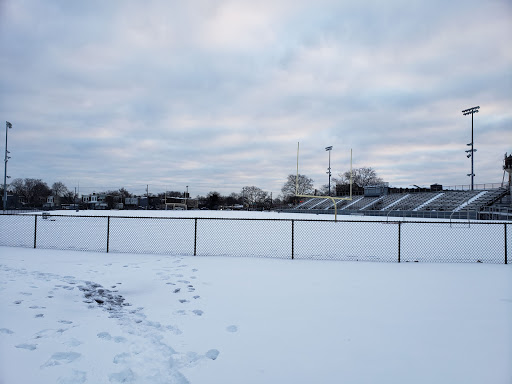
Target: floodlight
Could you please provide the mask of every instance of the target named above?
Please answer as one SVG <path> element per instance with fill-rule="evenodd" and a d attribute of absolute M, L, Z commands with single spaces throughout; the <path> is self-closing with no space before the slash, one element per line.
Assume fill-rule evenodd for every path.
<path fill-rule="evenodd" d="M 478 113 L 480 108 L 481 107 L 477 106 L 475 107 L 470 108 L 463 110 L 462 111 L 463 115 L 467 115 L 471 114 L 472 118 L 472 119 L 471 142 L 467 144 L 467 146 L 471 146 L 471 150 L 469 151 L 472 153 L 477 151 L 473 147 L 474 143 L 473 124 L 473 117 L 474 113 Z M 468 174 L 468 176 L 471 176 L 471 189 L 473 192 L 474 188 L 474 156 L 468 155 L 467 156 L 469 159 L 471 156 L 471 174 Z"/>
<path fill-rule="evenodd" d="M 478 106 L 477 107 L 473 107 L 462 111 L 463 114 L 466 115 L 476 113 L 480 112 L 477 110 L 481 107 Z"/>

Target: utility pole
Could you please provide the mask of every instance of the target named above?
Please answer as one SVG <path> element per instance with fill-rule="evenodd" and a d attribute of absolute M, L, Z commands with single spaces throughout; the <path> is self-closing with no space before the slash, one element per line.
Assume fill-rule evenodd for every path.
<path fill-rule="evenodd" d="M 7 176 L 7 163 L 9 158 L 11 157 L 7 155 L 10 153 L 7 148 L 8 140 L 8 129 L 12 129 L 12 125 L 10 122 L 6 121 L 6 133 L 5 148 L 4 169 L 4 182 L 3 189 L 4 187 L 3 202 L 3 210 L 5 211 L 7 208 L 7 185 L 6 181 L 9 176 Z"/>
<path fill-rule="evenodd" d="M 478 151 L 474 148 L 474 143 L 473 122 L 473 117 L 474 113 L 478 113 L 480 111 L 478 111 L 480 107 L 478 105 L 477 107 L 473 107 L 462 111 L 463 115 L 467 115 L 471 113 L 472 119 L 471 142 L 467 144 L 467 146 L 471 146 L 471 149 L 464 152 L 468 153 L 466 157 L 471 158 L 471 173 L 466 175 L 471 177 L 471 191 L 475 190 L 474 189 L 474 152 Z"/>
<path fill-rule="evenodd" d="M 331 167 L 330 163 L 331 157 L 331 151 L 333 147 L 331 146 L 329 146 L 324 149 L 329 152 L 329 162 L 327 174 L 328 174 L 328 195 L 331 196 Z"/>

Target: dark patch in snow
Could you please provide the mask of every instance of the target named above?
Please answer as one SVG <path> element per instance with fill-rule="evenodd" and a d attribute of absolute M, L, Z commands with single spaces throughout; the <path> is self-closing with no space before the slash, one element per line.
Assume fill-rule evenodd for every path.
<path fill-rule="evenodd" d="M 109 311 L 117 312 L 125 306 L 129 306 L 129 304 L 124 302 L 126 300 L 121 295 L 117 295 L 113 292 L 107 289 L 105 289 L 99 284 L 88 281 L 86 281 L 84 285 L 78 286 L 79 289 L 84 292 L 84 296 L 86 300 L 83 301 L 88 304 L 97 303 L 101 307 Z"/>

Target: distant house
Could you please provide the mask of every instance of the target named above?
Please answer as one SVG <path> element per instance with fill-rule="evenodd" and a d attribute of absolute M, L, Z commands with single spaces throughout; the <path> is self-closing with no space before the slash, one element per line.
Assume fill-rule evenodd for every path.
<path fill-rule="evenodd" d="M 139 205 L 139 198 L 137 197 L 126 197 L 125 200 L 124 204 L 126 208 L 131 209 L 136 209 Z"/>
<path fill-rule="evenodd" d="M 43 208 L 60 208 L 61 206 L 61 197 L 57 195 L 50 195 L 52 196 L 48 196 L 46 201 L 43 205 Z"/>
<path fill-rule="evenodd" d="M 167 205 L 167 209 L 198 209 L 198 201 L 199 200 L 195 199 L 176 197 L 167 197 L 162 201 L 164 210 Z"/>
<path fill-rule="evenodd" d="M 86 195 L 82 195 L 82 203 L 87 206 L 88 209 L 108 209 L 107 196 L 106 194 L 100 194 L 92 193 L 94 194 Z"/>

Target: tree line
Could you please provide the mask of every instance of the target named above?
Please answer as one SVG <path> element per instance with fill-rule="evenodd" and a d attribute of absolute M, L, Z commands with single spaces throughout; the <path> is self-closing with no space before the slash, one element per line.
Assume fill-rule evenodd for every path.
<path fill-rule="evenodd" d="M 314 180 L 303 174 L 296 175 L 290 173 L 281 189 L 281 193 L 276 197 L 256 186 L 245 186 L 238 192 L 234 192 L 228 195 L 223 195 L 216 191 L 212 191 L 204 196 L 199 195 L 195 197 L 200 208 L 215 209 L 225 208 L 262 210 L 283 206 L 290 206 L 298 202 L 296 195 L 314 195 L 323 196 L 328 195 L 328 184 L 323 185 L 318 189 L 314 188 Z M 8 185 L 8 193 L 15 196 L 22 202 L 24 207 L 40 208 L 45 204 L 48 196 L 58 196 L 61 204 L 73 204 L 78 202 L 78 196 L 63 183 L 59 181 L 54 183 L 50 186 L 40 179 L 26 178 L 16 178 Z M 352 177 L 350 171 L 346 171 L 331 179 L 331 195 L 346 195 L 349 191 L 351 177 L 353 183 L 353 190 L 361 189 L 365 186 L 382 183 L 381 179 L 373 168 L 367 167 L 353 169 Z M 156 207 L 158 202 L 170 198 L 190 198 L 185 192 L 175 191 L 165 191 L 151 194 L 148 202 L 150 206 Z M 106 190 L 95 194 L 108 196 L 109 208 L 115 201 L 123 202 L 125 198 L 135 196 L 123 187 L 116 190 Z"/>

